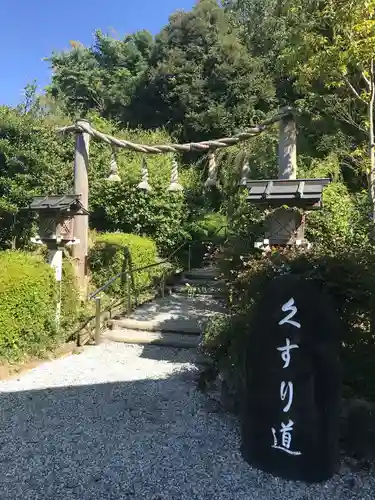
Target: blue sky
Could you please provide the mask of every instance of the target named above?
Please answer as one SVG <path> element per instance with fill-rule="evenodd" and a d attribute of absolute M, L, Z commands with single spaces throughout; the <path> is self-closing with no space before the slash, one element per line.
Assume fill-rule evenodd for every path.
<path fill-rule="evenodd" d="M 77 40 L 86 45 L 91 45 L 93 32 L 97 29 L 107 32 L 114 30 L 120 36 L 145 28 L 155 34 L 161 29 L 168 20 L 169 15 L 178 9 L 189 10 L 195 4 L 195 0 L 0 0 L 0 16 L 1 20 L 0 41 L 0 104 L 17 105 L 22 98 L 22 89 L 36 78 L 38 86 L 42 88 L 49 83 L 50 75 L 49 64 L 41 59 L 50 55 L 53 50 L 61 50 L 69 48 L 69 40 Z"/>

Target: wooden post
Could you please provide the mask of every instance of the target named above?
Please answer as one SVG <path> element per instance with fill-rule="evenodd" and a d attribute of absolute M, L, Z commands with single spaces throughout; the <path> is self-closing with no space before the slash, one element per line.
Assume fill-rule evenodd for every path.
<path fill-rule="evenodd" d="M 73 255 L 76 265 L 76 272 L 79 284 L 82 299 L 86 301 L 87 289 L 87 266 L 88 244 L 88 215 L 75 216 L 74 225 L 74 237 L 80 241 L 73 246 Z M 88 194 L 89 190 L 88 183 L 89 144 L 90 137 L 89 133 L 77 133 L 76 144 L 74 167 L 74 184 L 75 194 L 81 194 L 81 202 L 85 210 L 88 210 Z M 88 120 L 78 120 L 75 125 L 79 126 L 83 121 L 86 125 Z"/>
<path fill-rule="evenodd" d="M 101 298 L 102 297 L 99 296 L 95 297 L 95 345 L 100 345 L 101 341 Z"/>
<path fill-rule="evenodd" d="M 292 111 L 291 111 L 290 115 L 286 116 L 280 120 L 278 163 L 278 179 L 296 179 L 297 171 L 296 136 L 297 138 L 296 129 L 296 123 Z"/>
<path fill-rule="evenodd" d="M 130 273 L 126 273 L 127 295 L 127 314 L 130 315 L 132 311 L 131 291 L 131 276 L 128 274 Z"/>
<path fill-rule="evenodd" d="M 56 323 L 58 330 L 60 326 L 61 310 L 61 291 L 62 271 L 63 255 L 62 248 L 56 246 L 52 246 L 48 248 L 47 260 L 50 266 L 54 269 L 55 273 L 55 277 L 57 285 L 57 292 L 58 294 L 56 308 Z"/>

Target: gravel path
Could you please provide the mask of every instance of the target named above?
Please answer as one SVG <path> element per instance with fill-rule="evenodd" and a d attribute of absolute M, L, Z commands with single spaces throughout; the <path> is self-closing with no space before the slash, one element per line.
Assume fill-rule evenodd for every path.
<path fill-rule="evenodd" d="M 135 499 L 144 500 L 321 500 L 370 499 L 375 497 L 375 477 L 344 472 L 324 485 L 309 486 L 280 480 L 250 468 L 240 457 L 237 421 L 220 411 L 214 403 L 195 390 L 196 368 L 190 351 L 134 346 L 114 343 L 88 349 L 82 354 L 46 363 L 16 379 L 0 382 L 0 499 L 106 500 Z"/>

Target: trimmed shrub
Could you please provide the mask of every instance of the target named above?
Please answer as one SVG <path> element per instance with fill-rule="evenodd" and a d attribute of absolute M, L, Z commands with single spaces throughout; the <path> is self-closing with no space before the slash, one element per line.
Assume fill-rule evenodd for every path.
<path fill-rule="evenodd" d="M 63 269 L 63 278 L 61 286 L 61 299 L 62 303 L 60 328 L 57 330 L 55 321 L 57 300 L 59 291 L 55 278 L 54 272 L 44 259 L 43 255 L 32 254 L 23 252 L 0 251 L 0 266 L 2 271 L 0 277 L 0 358 L 12 360 L 21 359 L 24 355 L 37 356 L 66 340 L 77 322 L 81 311 L 73 267 L 69 261 L 64 260 Z"/>
<path fill-rule="evenodd" d="M 38 257 L 21 252 L 7 252 L 0 252 L 0 265 L 1 269 L 0 280 L 0 357 L 10 359 L 20 358 L 22 354 L 37 355 L 42 351 L 53 346 L 57 337 L 55 321 L 56 301 L 56 285 L 53 270 Z"/>
<path fill-rule="evenodd" d="M 99 288 L 117 274 L 126 269 L 127 262 L 127 257 L 130 256 L 132 268 L 139 268 L 157 263 L 157 251 L 155 242 L 148 238 L 132 234 L 118 233 L 98 233 L 93 235 L 93 245 L 89 253 L 89 264 L 92 276 L 92 281 L 95 287 Z M 135 273 L 134 277 L 135 285 L 138 290 L 151 285 L 154 276 L 161 272 L 159 266 Z M 109 287 L 107 294 L 122 296 L 122 289 L 121 280 L 120 278 Z"/>

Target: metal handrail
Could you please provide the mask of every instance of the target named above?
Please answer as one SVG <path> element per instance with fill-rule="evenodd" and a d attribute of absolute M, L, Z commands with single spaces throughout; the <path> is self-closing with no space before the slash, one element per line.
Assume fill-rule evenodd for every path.
<path fill-rule="evenodd" d="M 138 272 L 144 271 L 165 264 L 170 263 L 173 256 L 180 250 L 187 245 L 189 245 L 188 270 L 191 271 L 191 247 L 196 243 L 205 243 L 211 240 L 202 240 L 198 239 L 192 241 L 186 240 L 178 247 L 165 259 L 156 263 L 128 270 L 122 271 L 117 274 L 109 280 L 101 287 L 88 296 L 89 299 L 95 299 L 95 341 L 96 345 L 100 345 L 101 321 L 101 299 L 100 294 L 110 286 L 114 282 L 121 277 L 125 276 L 127 283 L 129 280 L 129 276 L 131 276 Z M 131 304 L 130 290 L 128 290 L 128 300 L 127 309 L 130 314 Z M 161 288 L 162 296 L 164 297 L 165 284 L 163 275 L 161 282 Z M 216 236 L 223 228 L 227 228 L 227 225 L 223 225 L 213 233 L 212 237 Z"/>
<path fill-rule="evenodd" d="M 156 263 L 134 269 L 130 269 L 131 273 L 134 273 L 146 270 L 150 268 L 156 267 L 170 262 L 170 260 L 179 250 L 185 246 L 187 242 L 186 241 L 176 249 L 173 253 L 169 255 L 167 259 L 160 261 Z M 89 295 L 89 299 L 94 299 L 98 294 L 102 292 L 106 289 L 115 281 L 121 277 L 125 275 L 129 274 L 129 270 L 125 270 L 120 272 L 112 278 L 101 287 L 91 294 Z"/>
<path fill-rule="evenodd" d="M 141 272 L 150 268 L 156 267 L 170 262 L 173 256 L 181 249 L 188 244 L 192 245 L 196 243 L 204 243 L 210 240 L 202 240 L 198 239 L 192 241 L 186 240 L 165 259 L 159 262 L 133 269 L 130 270 L 131 273 Z M 129 270 L 125 270 L 120 272 L 109 280 L 101 287 L 89 295 L 89 299 L 94 299 L 97 295 L 105 290 L 115 281 L 121 277 L 125 275 L 129 274 Z M 227 228 L 227 225 L 224 225 L 217 229 L 212 236 L 216 236 L 223 228 Z"/>

